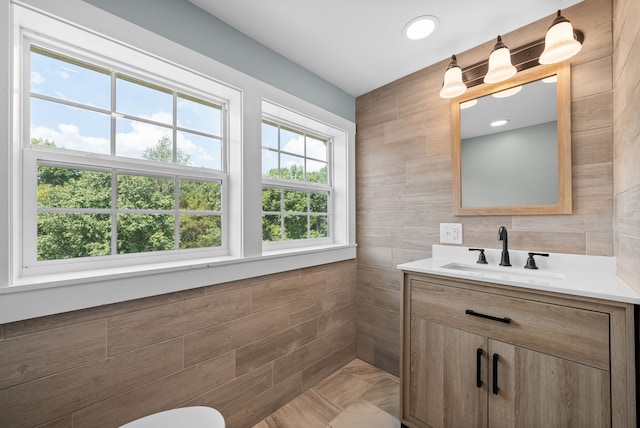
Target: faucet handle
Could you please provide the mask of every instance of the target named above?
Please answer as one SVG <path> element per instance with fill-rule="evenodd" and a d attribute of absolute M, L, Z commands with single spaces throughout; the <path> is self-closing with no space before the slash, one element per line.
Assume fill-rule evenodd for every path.
<path fill-rule="evenodd" d="M 476 263 L 481 264 L 488 264 L 484 253 L 485 250 L 480 248 L 469 248 L 469 251 L 478 251 L 479 253 L 478 259 Z"/>
<path fill-rule="evenodd" d="M 541 253 L 529 252 L 528 254 L 528 258 L 524 267 L 524 268 L 529 269 L 538 269 L 535 262 L 534 256 L 538 256 L 549 257 L 549 253 Z"/>

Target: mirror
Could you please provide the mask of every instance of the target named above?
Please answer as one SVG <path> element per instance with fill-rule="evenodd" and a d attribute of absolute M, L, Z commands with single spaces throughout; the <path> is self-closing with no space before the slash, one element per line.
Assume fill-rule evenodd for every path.
<path fill-rule="evenodd" d="M 571 151 L 570 118 L 570 81 L 568 64 L 556 64 L 548 66 L 537 66 L 519 73 L 507 81 L 492 85 L 483 84 L 468 89 L 466 93 L 451 102 L 452 121 L 453 199 L 453 215 L 502 215 L 571 214 Z M 490 126 L 497 120 L 507 120 L 502 126 Z"/>

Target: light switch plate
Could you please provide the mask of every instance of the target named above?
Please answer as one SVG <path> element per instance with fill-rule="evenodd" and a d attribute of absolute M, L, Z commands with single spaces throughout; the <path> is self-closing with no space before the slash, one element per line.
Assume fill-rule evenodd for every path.
<path fill-rule="evenodd" d="M 462 244 L 462 223 L 440 223 L 440 243 L 455 244 Z"/>

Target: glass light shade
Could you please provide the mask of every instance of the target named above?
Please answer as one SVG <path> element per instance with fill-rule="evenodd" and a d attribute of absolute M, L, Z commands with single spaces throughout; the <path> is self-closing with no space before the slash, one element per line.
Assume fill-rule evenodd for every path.
<path fill-rule="evenodd" d="M 458 66 L 454 55 L 445 73 L 443 86 L 440 92 L 440 96 L 443 98 L 454 98 L 466 92 L 467 88 L 462 79 L 462 69 Z"/>
<path fill-rule="evenodd" d="M 558 16 L 547 32 L 545 38 L 545 48 L 539 59 L 540 64 L 552 64 L 561 62 L 575 55 L 580 51 L 582 46 L 580 42 L 574 38 L 574 31 L 570 22 L 560 15 L 560 11 L 558 11 Z"/>
<path fill-rule="evenodd" d="M 495 83 L 503 81 L 515 75 L 517 71 L 511 62 L 511 57 L 509 49 L 503 44 L 500 36 L 498 36 L 498 41 L 495 46 L 494 49 L 489 58 L 488 71 L 484 78 L 484 83 Z"/>

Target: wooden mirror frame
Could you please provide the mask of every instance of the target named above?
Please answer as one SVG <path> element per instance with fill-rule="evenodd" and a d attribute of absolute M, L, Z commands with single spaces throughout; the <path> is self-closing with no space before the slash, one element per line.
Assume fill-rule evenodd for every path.
<path fill-rule="evenodd" d="M 520 72 L 515 76 L 506 81 L 495 84 L 481 84 L 468 89 L 464 94 L 451 101 L 452 151 L 453 212 L 455 216 L 482 215 L 529 215 L 572 214 L 572 194 L 571 129 L 570 67 L 567 61 L 563 63 L 550 65 L 540 65 Z M 558 153 L 558 203 L 549 205 L 509 206 L 487 207 L 462 207 L 461 150 L 460 104 L 470 100 L 478 98 L 513 87 L 539 80 L 557 74 L 557 111 Z"/>

